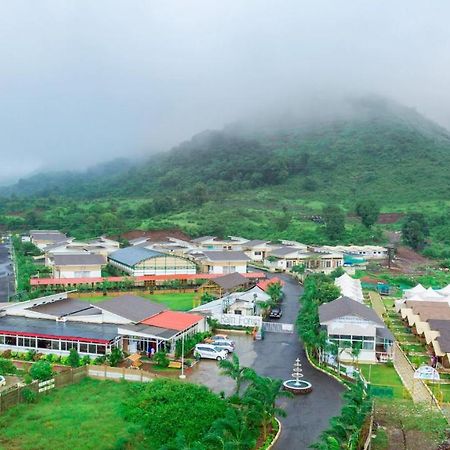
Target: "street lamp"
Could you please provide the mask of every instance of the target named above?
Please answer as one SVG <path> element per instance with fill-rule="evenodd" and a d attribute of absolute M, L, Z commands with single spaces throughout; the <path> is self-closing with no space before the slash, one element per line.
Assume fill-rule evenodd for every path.
<path fill-rule="evenodd" d="M 184 342 L 185 334 L 183 331 L 182 340 L 182 347 L 181 364 L 181 373 L 179 376 L 180 379 L 185 379 L 186 377 L 186 375 L 184 373 Z"/>

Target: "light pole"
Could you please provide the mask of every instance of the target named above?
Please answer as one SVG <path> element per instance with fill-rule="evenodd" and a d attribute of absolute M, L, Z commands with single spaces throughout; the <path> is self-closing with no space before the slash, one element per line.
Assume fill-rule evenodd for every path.
<path fill-rule="evenodd" d="M 185 333 L 183 333 L 182 338 L 182 347 L 181 364 L 181 373 L 179 376 L 180 379 L 185 379 L 186 377 L 186 375 L 184 373 L 184 343 Z"/>

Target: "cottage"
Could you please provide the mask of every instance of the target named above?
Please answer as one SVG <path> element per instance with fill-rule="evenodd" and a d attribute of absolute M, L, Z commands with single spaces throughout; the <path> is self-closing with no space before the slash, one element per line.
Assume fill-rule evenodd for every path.
<path fill-rule="evenodd" d="M 270 245 L 270 241 L 266 240 L 251 240 L 246 242 L 242 246 L 242 248 L 248 257 L 253 261 L 258 262 L 263 262 L 267 255 L 274 247 Z"/>
<path fill-rule="evenodd" d="M 334 342 L 342 349 L 347 348 L 347 342 L 351 345 L 357 343 L 361 344 L 361 351 L 358 359 L 362 362 L 382 362 L 386 361 L 392 357 L 392 348 L 394 337 L 373 309 L 354 300 L 347 297 L 341 297 L 333 301 L 320 305 L 319 310 L 319 316 L 320 324 L 326 331 L 330 342 Z M 344 350 L 339 358 L 343 361 L 352 361 L 351 352 Z"/>
<path fill-rule="evenodd" d="M 269 268 L 280 271 L 291 271 L 294 266 L 304 266 L 306 272 L 317 273 L 330 273 L 337 268 L 343 266 L 343 258 L 342 254 L 325 254 L 306 252 L 302 248 L 288 247 L 280 247 L 270 252 L 264 263 Z"/>
<path fill-rule="evenodd" d="M 215 236 L 204 236 L 192 240 L 192 243 L 198 248 L 208 250 L 216 250 L 220 251 L 224 250 L 233 251 L 242 251 L 245 243 L 249 240 L 244 238 L 232 236 L 229 236 L 228 239 L 221 239 Z"/>
<path fill-rule="evenodd" d="M 91 278 L 100 277 L 102 267 L 106 265 L 106 260 L 103 256 L 87 253 L 81 253 L 77 254 L 57 254 L 52 257 L 49 262 L 49 266 L 52 268 L 54 278 Z"/>
<path fill-rule="evenodd" d="M 133 276 L 158 275 L 195 274 L 197 270 L 196 264 L 188 259 L 174 255 L 170 255 L 141 247 L 135 246 L 121 249 L 111 253 L 108 257 L 109 264 Z"/>
<path fill-rule="evenodd" d="M 48 245 L 52 245 L 57 243 L 62 242 L 67 240 L 67 236 L 59 231 L 57 230 L 31 230 L 29 234 L 30 236 L 30 241 L 37 247 L 42 250 Z"/>
<path fill-rule="evenodd" d="M 217 296 L 221 296 L 226 293 L 234 292 L 238 290 L 244 290 L 249 287 L 252 280 L 244 276 L 237 272 L 233 272 L 226 275 L 216 277 L 210 279 L 203 284 L 200 289 L 200 293 L 207 293 L 212 294 Z"/>
<path fill-rule="evenodd" d="M 202 273 L 217 274 L 226 274 L 235 272 L 242 273 L 247 273 L 247 265 L 250 259 L 244 252 L 227 250 L 225 251 L 194 251 L 189 254 L 200 266 Z"/>

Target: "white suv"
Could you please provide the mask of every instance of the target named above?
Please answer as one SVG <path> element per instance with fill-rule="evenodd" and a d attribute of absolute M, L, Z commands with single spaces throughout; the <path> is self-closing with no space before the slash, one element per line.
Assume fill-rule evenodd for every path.
<path fill-rule="evenodd" d="M 222 360 L 227 358 L 228 353 L 226 349 L 210 344 L 198 344 L 195 346 L 194 355 L 197 357 L 210 359 L 214 359 L 218 361 Z"/>

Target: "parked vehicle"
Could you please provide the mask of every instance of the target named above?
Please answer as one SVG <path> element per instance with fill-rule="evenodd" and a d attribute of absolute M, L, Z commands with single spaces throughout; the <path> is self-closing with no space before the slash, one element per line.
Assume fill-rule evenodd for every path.
<path fill-rule="evenodd" d="M 272 318 L 277 319 L 281 318 L 282 314 L 282 308 L 277 306 L 272 308 L 269 317 Z"/>
<path fill-rule="evenodd" d="M 205 340 L 207 343 L 217 342 L 215 343 L 224 341 L 229 343 L 234 347 L 235 344 L 234 343 L 231 339 L 228 338 L 228 335 L 222 334 L 217 334 Z"/>
<path fill-rule="evenodd" d="M 195 347 L 194 354 L 196 357 L 210 359 L 214 359 L 218 361 L 222 360 L 227 358 L 228 352 L 226 349 L 210 344 L 197 344 Z"/>
<path fill-rule="evenodd" d="M 234 344 L 232 341 L 226 340 L 212 340 L 212 341 L 210 344 L 216 347 L 225 349 L 230 353 L 234 351 Z"/>
<path fill-rule="evenodd" d="M 6 384 L 6 379 L 2 376 L 0 374 L 0 387 L 3 386 L 7 385 Z"/>

